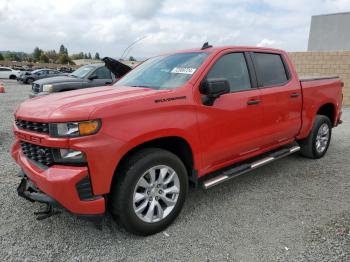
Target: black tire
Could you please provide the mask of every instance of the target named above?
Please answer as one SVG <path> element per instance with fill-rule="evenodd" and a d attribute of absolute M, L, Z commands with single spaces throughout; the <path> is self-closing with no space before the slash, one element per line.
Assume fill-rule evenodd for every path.
<path fill-rule="evenodd" d="M 17 78 L 15 75 L 11 75 L 10 74 L 9 79 L 14 80 Z"/>
<path fill-rule="evenodd" d="M 309 158 L 316 159 L 323 157 L 326 153 L 328 149 L 331 140 L 332 126 L 330 119 L 328 117 L 321 115 L 317 115 L 312 129 L 309 135 L 306 139 L 299 141 L 299 144 L 301 148 L 300 153 L 301 155 Z M 317 135 L 319 130 L 323 124 L 327 125 L 329 129 L 329 138 L 327 143 L 323 151 L 319 152 L 316 147 L 316 141 Z"/>
<path fill-rule="evenodd" d="M 33 85 L 31 84 L 35 81 L 34 80 L 33 78 L 28 78 L 25 82 L 28 84 Z"/>
<path fill-rule="evenodd" d="M 117 178 L 113 180 L 111 190 L 109 197 L 109 210 L 120 225 L 130 232 L 139 235 L 149 235 L 154 234 L 163 230 L 170 225 L 179 214 L 185 201 L 188 189 L 188 180 L 187 171 L 183 163 L 177 156 L 170 152 L 159 148 L 145 148 L 131 155 L 123 164 L 116 174 Z M 165 165 L 170 167 L 177 173 L 180 185 L 180 188 L 176 204 L 170 213 L 161 220 L 157 222 L 145 222 L 139 218 L 134 210 L 133 195 L 138 182 L 145 172 L 151 168 L 158 165 Z"/>

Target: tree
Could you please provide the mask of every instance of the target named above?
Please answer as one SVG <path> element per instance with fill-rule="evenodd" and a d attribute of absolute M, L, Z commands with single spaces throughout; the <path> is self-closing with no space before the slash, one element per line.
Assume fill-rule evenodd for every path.
<path fill-rule="evenodd" d="M 0 60 L 4 60 L 4 58 L 1 52 L 0 54 Z"/>
<path fill-rule="evenodd" d="M 49 63 L 49 57 L 44 53 L 43 52 L 40 56 L 40 62 L 47 63 Z"/>
<path fill-rule="evenodd" d="M 84 55 L 84 59 L 88 59 L 88 56 L 85 52 Z"/>
<path fill-rule="evenodd" d="M 60 54 L 65 54 L 66 53 L 66 49 L 63 44 L 61 44 L 59 50 L 59 54 L 62 55 Z"/>
<path fill-rule="evenodd" d="M 132 56 L 130 56 L 129 59 L 129 61 L 136 61 L 136 59 Z"/>
<path fill-rule="evenodd" d="M 96 60 L 100 60 L 100 56 L 98 52 L 96 52 L 94 58 Z"/>
<path fill-rule="evenodd" d="M 84 53 L 83 52 L 79 52 L 81 53 L 73 54 L 69 57 L 73 60 L 84 59 Z"/>
<path fill-rule="evenodd" d="M 88 59 L 92 59 L 92 56 L 90 52 L 88 54 Z"/>
<path fill-rule="evenodd" d="M 40 59 L 40 57 L 43 51 L 37 47 L 36 46 L 33 52 L 33 56 L 34 60 L 39 61 Z"/>
<path fill-rule="evenodd" d="M 50 62 L 55 63 L 57 61 L 58 57 L 58 55 L 55 50 L 49 50 L 45 52 L 45 55 L 48 57 L 49 61 Z"/>
<path fill-rule="evenodd" d="M 21 60 L 17 53 L 15 52 L 6 52 L 4 55 L 5 60 L 14 61 L 21 61 Z"/>
<path fill-rule="evenodd" d="M 67 64 L 71 61 L 68 55 L 64 53 L 60 54 L 59 53 L 58 60 L 61 65 L 62 64 Z"/>

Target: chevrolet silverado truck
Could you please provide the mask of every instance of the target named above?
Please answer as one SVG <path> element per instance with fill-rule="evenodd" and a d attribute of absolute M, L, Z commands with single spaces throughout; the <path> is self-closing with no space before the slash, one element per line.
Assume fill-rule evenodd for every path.
<path fill-rule="evenodd" d="M 202 48 L 165 54 L 150 58 L 110 86 L 79 90 L 39 97 L 24 102 L 16 109 L 14 126 L 15 141 L 11 154 L 22 170 L 18 194 L 28 200 L 47 204 L 47 209 L 39 213 L 39 220 L 51 215 L 61 207 L 78 216 L 99 220 L 108 210 L 127 231 L 142 235 L 153 234 L 167 228 L 178 215 L 183 205 L 190 185 L 207 189 L 296 152 L 308 158 L 317 159 L 324 156 L 330 143 L 332 129 L 341 123 L 343 83 L 337 77 L 299 78 L 286 52 L 274 49 L 250 47 L 214 47 L 205 44 Z"/>

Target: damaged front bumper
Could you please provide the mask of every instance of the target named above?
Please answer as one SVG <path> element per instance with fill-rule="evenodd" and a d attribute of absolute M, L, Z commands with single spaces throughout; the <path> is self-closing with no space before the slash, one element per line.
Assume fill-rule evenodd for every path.
<path fill-rule="evenodd" d="M 46 204 L 46 209 L 33 213 L 37 216 L 37 220 L 42 220 L 50 217 L 53 215 L 61 213 L 58 209 L 64 209 L 64 207 L 57 201 L 48 195 L 43 192 L 25 175 L 23 171 L 21 171 L 18 176 L 22 178 L 17 190 L 18 195 L 31 202 L 37 202 L 41 203 Z M 101 227 L 101 222 L 104 214 L 90 214 L 92 215 L 86 214 L 85 215 L 79 214 L 75 214 L 80 218 L 91 221 L 100 229 Z"/>
<path fill-rule="evenodd" d="M 19 176 L 23 178 L 22 179 L 17 189 L 17 191 L 18 195 L 32 202 L 36 202 L 45 203 L 46 205 L 46 209 L 42 211 L 36 212 L 33 214 L 38 215 L 37 220 L 42 220 L 52 216 L 53 215 L 60 213 L 59 211 L 55 210 L 55 207 L 59 207 L 59 206 L 58 202 L 54 200 L 54 199 L 42 192 L 27 178 L 23 172 L 20 172 Z"/>
<path fill-rule="evenodd" d="M 19 142 L 17 141 L 12 148 L 12 156 L 22 169 L 20 176 L 22 179 L 17 191 L 20 196 L 32 202 L 45 203 L 50 210 L 54 207 L 63 208 L 69 212 L 80 217 L 95 221 L 104 216 L 106 207 L 105 197 L 101 195 L 94 195 L 90 181 L 89 176 L 88 168 L 86 167 L 55 165 L 45 168 L 39 166 L 27 158 L 21 151 Z"/>
<path fill-rule="evenodd" d="M 32 202 L 37 202 L 49 204 L 54 206 L 58 206 L 58 203 L 52 198 L 44 193 L 40 191 L 40 189 L 35 186 L 27 177 L 23 172 L 20 172 L 19 177 L 23 177 L 17 189 L 17 191 L 18 195 Z"/>

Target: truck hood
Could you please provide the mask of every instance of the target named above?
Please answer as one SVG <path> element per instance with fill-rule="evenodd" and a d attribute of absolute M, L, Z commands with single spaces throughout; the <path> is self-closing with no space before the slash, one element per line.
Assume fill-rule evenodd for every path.
<path fill-rule="evenodd" d="M 167 90 L 156 90 L 148 88 L 130 87 L 121 87 L 106 86 L 102 87 L 98 87 L 65 92 L 48 95 L 27 100 L 19 106 L 15 114 L 16 118 L 41 122 L 59 122 L 85 120 L 89 119 L 90 116 L 93 111 L 104 107 L 113 104 L 126 102 L 146 96 L 150 96 L 160 92 L 167 92 Z"/>
<path fill-rule="evenodd" d="M 53 84 L 65 82 L 82 82 L 85 80 L 80 78 L 79 78 L 67 75 L 68 76 L 56 76 L 48 78 L 40 79 L 41 80 L 36 80 L 35 83 L 40 85 L 49 84 Z"/>
<path fill-rule="evenodd" d="M 109 57 L 106 57 L 101 60 L 105 63 L 105 66 L 114 74 L 116 78 L 119 78 L 123 76 L 127 73 L 133 69 L 129 66 L 114 59 Z"/>

